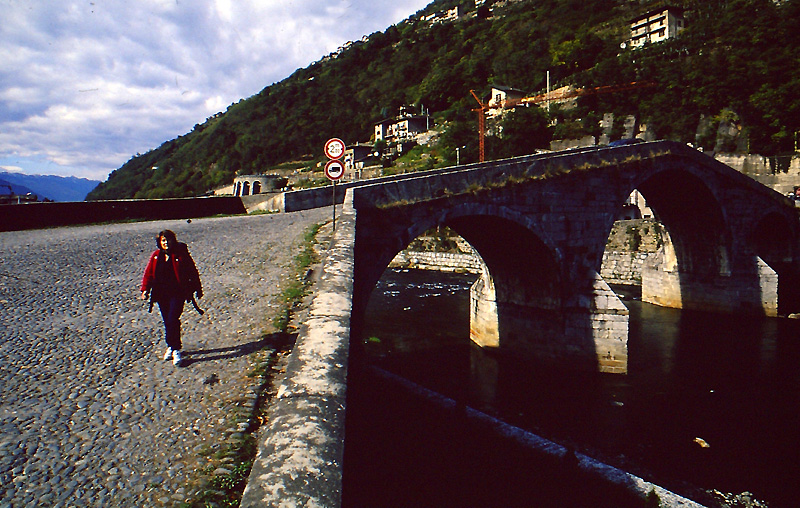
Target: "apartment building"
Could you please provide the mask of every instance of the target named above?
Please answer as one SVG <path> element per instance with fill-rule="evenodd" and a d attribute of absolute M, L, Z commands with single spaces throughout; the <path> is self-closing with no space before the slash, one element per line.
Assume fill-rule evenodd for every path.
<path fill-rule="evenodd" d="M 685 26 L 684 13 L 684 9 L 680 7 L 670 6 L 666 6 L 648 12 L 631 20 L 631 32 L 630 43 L 633 48 L 640 47 L 647 43 L 653 43 L 662 41 L 676 36 Z"/>

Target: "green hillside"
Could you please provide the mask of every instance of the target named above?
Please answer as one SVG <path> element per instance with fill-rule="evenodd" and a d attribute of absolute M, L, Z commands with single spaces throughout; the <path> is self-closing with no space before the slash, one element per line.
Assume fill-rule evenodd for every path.
<path fill-rule="evenodd" d="M 675 39 L 634 50 L 620 47 L 629 35 L 630 18 L 665 4 L 659 1 L 596 0 L 518 0 L 465 7 L 476 15 L 453 22 L 431 24 L 422 20 L 423 16 L 464 2 L 437 0 L 410 18 L 351 46 L 336 57 L 324 58 L 195 126 L 192 131 L 128 161 L 90 194 L 87 199 L 148 198 L 197 195 L 230 182 L 236 174 L 260 173 L 284 162 L 319 158 L 325 139 L 336 136 L 349 143 L 370 141 L 373 123 L 396 113 L 400 105 L 415 105 L 429 110 L 444 133 L 436 150 L 436 165 L 455 163 L 455 147 L 465 146 L 460 161 L 477 161 L 476 112 L 470 89 L 486 95 L 493 83 L 536 93 L 544 90 L 548 70 L 553 87 L 571 84 L 585 88 L 641 81 L 654 81 L 655 87 L 580 98 L 577 109 L 552 111 L 553 119 L 547 118 L 542 108 L 533 108 L 508 118 L 503 126 L 503 139 L 487 138 L 487 159 L 519 154 L 548 146 L 550 140 L 598 133 L 601 114 L 634 115 L 660 138 L 714 146 L 719 122 L 728 122 L 746 142 L 721 148 L 770 155 L 793 153 L 800 128 L 800 34 L 795 25 L 800 16 L 800 0 L 718 0 L 670 2 L 685 9 L 687 28 Z"/>

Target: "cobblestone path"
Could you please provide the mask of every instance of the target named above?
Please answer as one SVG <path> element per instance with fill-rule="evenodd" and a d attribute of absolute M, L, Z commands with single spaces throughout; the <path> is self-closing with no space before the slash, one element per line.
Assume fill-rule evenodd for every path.
<path fill-rule="evenodd" d="M 271 304 L 280 280 L 287 275 L 306 227 L 330 219 L 330 209 L 284 214 L 122 224 L 0 233 L 0 507 L 136 507 L 176 505 L 193 494 L 186 485 L 202 464 L 198 452 L 222 439 L 230 423 L 230 406 L 247 394 L 252 353 L 258 349 L 274 314 Z M 161 359 L 165 347 L 158 308 L 148 315 L 146 302 L 137 299 L 144 265 L 155 246 L 154 235 L 164 228 L 173 229 L 188 247 L 198 266 L 205 294 L 200 304 L 207 312 L 202 318 L 187 304 L 182 319 L 187 366 L 179 369 Z M 204 384 L 214 374 L 219 382 Z"/>

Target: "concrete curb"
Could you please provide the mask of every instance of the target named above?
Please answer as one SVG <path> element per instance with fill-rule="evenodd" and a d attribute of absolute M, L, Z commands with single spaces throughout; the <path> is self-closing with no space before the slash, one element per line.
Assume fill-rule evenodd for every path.
<path fill-rule="evenodd" d="M 297 341 L 288 363 L 285 377 L 268 415 L 268 423 L 261 433 L 259 448 L 240 506 L 244 508 L 267 507 L 332 507 L 341 505 L 345 420 L 346 382 L 348 365 L 353 269 L 353 250 L 355 235 L 355 212 L 352 206 L 352 198 L 348 195 L 342 216 L 337 218 L 335 233 L 322 269 L 322 274 L 306 321 L 300 329 Z"/>

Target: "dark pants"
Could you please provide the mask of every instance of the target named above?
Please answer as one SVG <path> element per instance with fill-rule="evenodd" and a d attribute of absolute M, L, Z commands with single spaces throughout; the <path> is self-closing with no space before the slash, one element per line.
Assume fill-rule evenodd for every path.
<path fill-rule="evenodd" d="M 175 350 L 180 350 L 182 347 L 181 341 L 180 318 L 184 308 L 184 299 L 181 297 L 168 297 L 158 301 L 159 308 L 164 322 L 165 332 L 165 339 L 168 346 Z"/>

